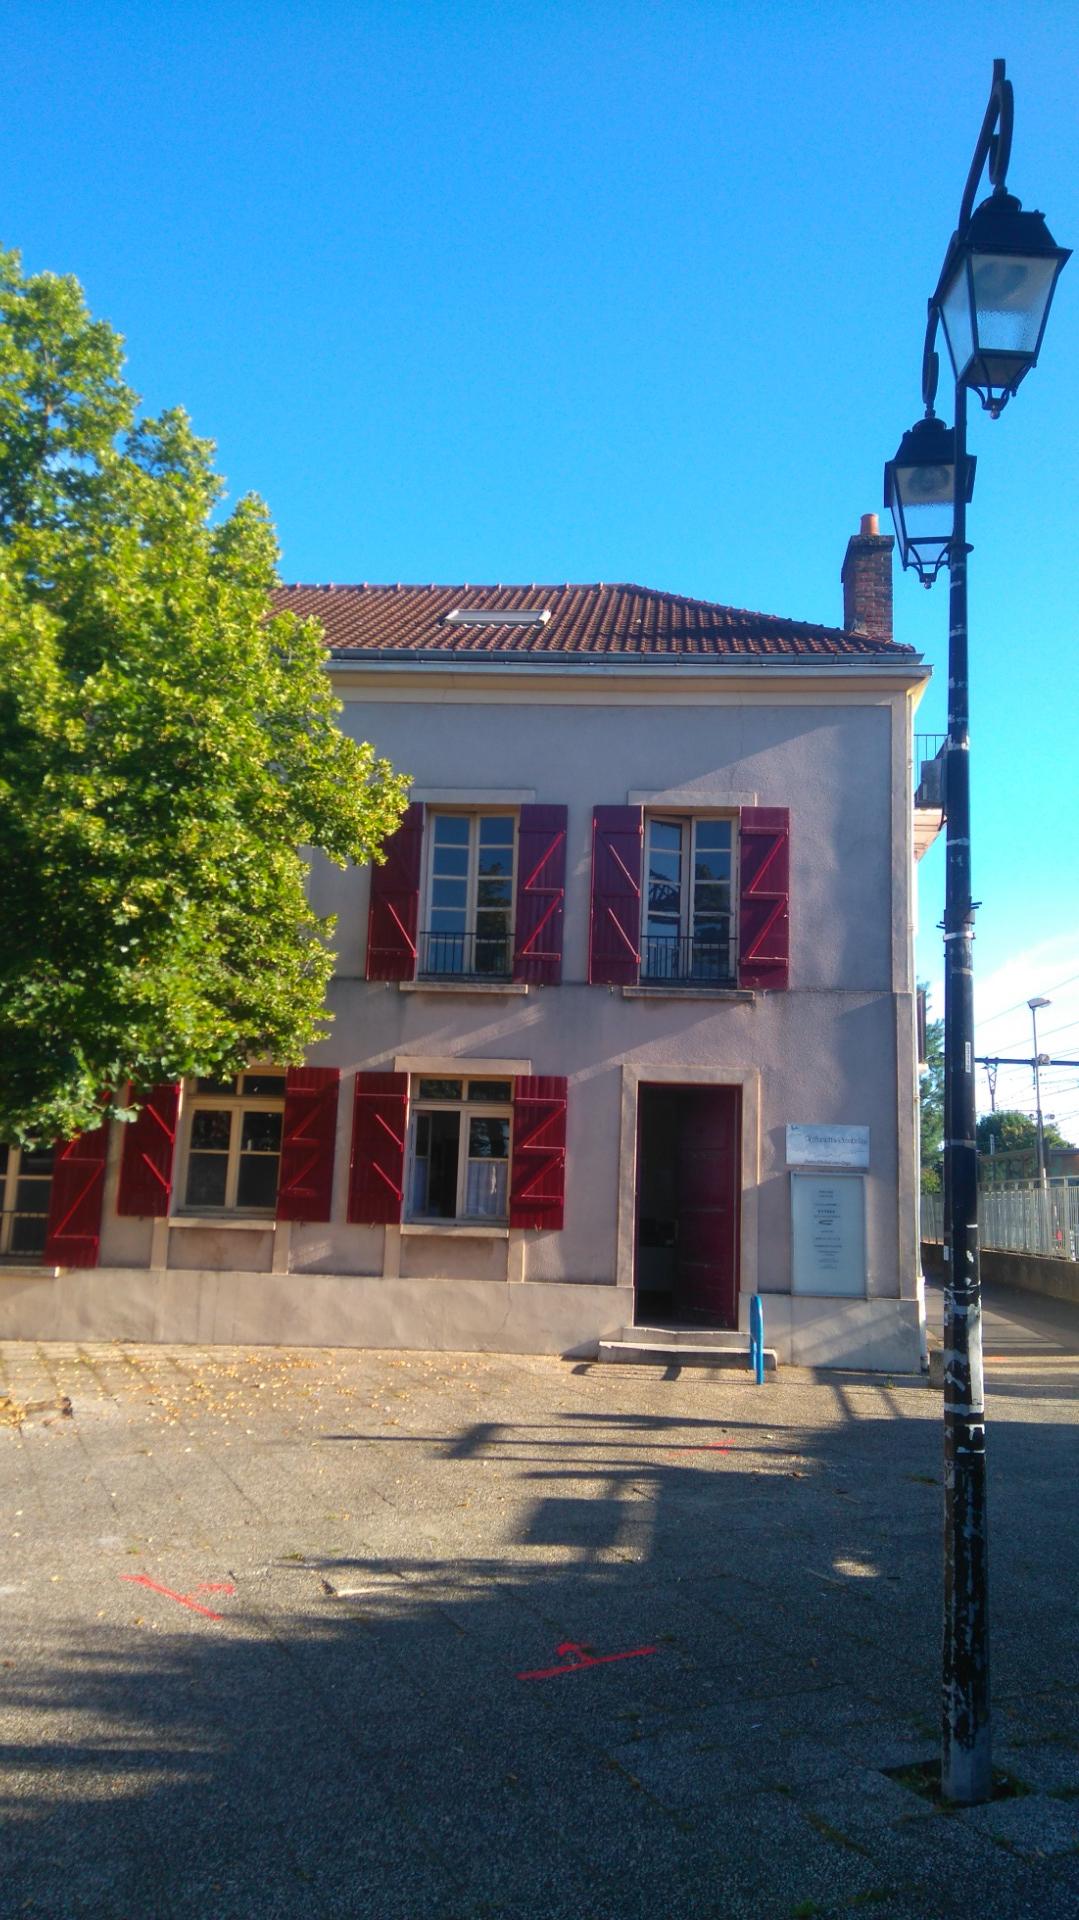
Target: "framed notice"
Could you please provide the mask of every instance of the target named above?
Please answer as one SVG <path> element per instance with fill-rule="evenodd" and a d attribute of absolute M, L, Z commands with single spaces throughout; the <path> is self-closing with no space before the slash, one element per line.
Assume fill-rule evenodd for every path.
<path fill-rule="evenodd" d="M 816 1125 L 788 1123 L 786 1129 L 786 1156 L 788 1166 L 829 1166 L 864 1169 L 869 1168 L 870 1130 L 866 1125 Z"/>
<path fill-rule="evenodd" d="M 827 1175 L 792 1172 L 792 1290 L 794 1294 L 859 1298 L 866 1296 L 865 1178 L 857 1174 Z"/>

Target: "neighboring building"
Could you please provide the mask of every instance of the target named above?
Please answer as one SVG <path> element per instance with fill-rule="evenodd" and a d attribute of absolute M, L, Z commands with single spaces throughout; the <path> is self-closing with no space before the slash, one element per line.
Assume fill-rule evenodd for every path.
<path fill-rule="evenodd" d="M 332 1033 L 299 1074 L 256 1063 L 238 1084 L 159 1088 L 137 1121 L 57 1150 L 47 1237 L 42 1216 L 48 1158 L 7 1156 L 0 1328 L 28 1335 L 594 1353 L 598 1338 L 637 1324 L 744 1329 L 752 1293 L 764 1295 L 766 1336 L 782 1361 L 914 1370 L 919 1365 L 912 721 L 929 669 L 891 638 L 891 545 L 868 516 L 844 560 L 844 629 L 755 614 L 631 586 L 284 588 L 279 603 L 323 621 L 346 728 L 412 775 L 411 806 L 383 867 L 343 874 L 318 860 L 311 881 L 318 910 L 338 914 Z"/>
<path fill-rule="evenodd" d="M 1035 1181 L 1038 1177 L 1037 1146 L 1009 1148 L 993 1152 L 980 1152 L 978 1156 L 979 1182 L 984 1187 L 1002 1186 L 1009 1183 Z M 1072 1146 L 1047 1145 L 1045 1151 L 1046 1175 L 1051 1180 L 1062 1180 L 1070 1184 L 1079 1183 L 1079 1149 Z"/>

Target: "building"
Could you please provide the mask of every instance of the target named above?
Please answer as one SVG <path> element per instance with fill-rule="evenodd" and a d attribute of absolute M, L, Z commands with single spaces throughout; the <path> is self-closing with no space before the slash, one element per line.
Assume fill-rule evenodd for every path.
<path fill-rule="evenodd" d="M 301 1073 L 256 1062 L 238 1084 L 158 1088 L 135 1123 L 58 1148 L 51 1176 L 47 1157 L 5 1156 L 0 1326 L 21 1335 L 595 1353 L 599 1338 L 646 1325 L 742 1329 L 755 1291 L 780 1361 L 916 1370 L 920 1356 L 913 897 L 912 721 L 929 669 L 891 638 L 891 542 L 868 515 L 845 553 L 843 628 L 760 615 L 631 586 L 286 587 L 280 602 L 323 621 L 345 726 L 412 775 L 411 807 L 382 867 L 343 874 L 317 861 L 311 879 L 319 910 L 338 914 L 332 1033 Z"/>

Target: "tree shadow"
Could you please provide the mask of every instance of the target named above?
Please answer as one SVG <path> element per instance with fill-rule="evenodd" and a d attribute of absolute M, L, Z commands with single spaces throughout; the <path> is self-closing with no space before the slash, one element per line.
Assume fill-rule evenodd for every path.
<path fill-rule="evenodd" d="M 236 1594 L 212 1600 L 219 1623 L 146 1591 L 138 1610 L 163 1630 L 82 1619 L 40 1635 L 41 1657 L 6 1674 L 9 1813 L 1 1911 L 51 1916 L 370 1916 L 370 1920 L 629 1920 L 655 1915 L 786 1916 L 795 1902 L 775 1860 L 797 1861 L 799 1897 L 827 1913 L 881 1884 L 871 1848 L 840 1848 L 801 1809 L 800 1795 L 933 1752 L 939 1629 L 939 1434 L 882 1390 L 868 1408 L 837 1388 L 832 1420 L 807 1438 L 725 1414 L 723 1424 L 671 1414 L 562 1412 L 547 1422 L 474 1421 L 447 1435 L 327 1432 L 308 1444 L 331 1447 L 354 1513 L 351 1550 L 233 1567 Z M 1073 1539 L 1035 1599 L 1019 1579 L 1003 1583 L 1025 1713 L 1044 1662 L 1044 1623 L 1079 1572 Z M 367 1444 L 439 1464 L 425 1505 L 390 1509 L 359 1471 Z M 1004 1475 L 1066 1477 L 1065 1450 L 1045 1451 L 1045 1434 L 1011 1425 L 998 1448 Z M 468 1550 L 456 1551 L 451 1513 L 476 1501 Z M 930 1887 L 926 1915 L 953 1912 Z"/>

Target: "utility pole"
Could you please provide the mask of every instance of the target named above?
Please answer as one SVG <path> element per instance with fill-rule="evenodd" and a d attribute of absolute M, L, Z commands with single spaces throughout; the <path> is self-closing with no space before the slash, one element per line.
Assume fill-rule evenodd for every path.
<path fill-rule="evenodd" d="M 1037 1160 L 1039 1185 L 1044 1189 L 1046 1185 L 1046 1167 L 1043 1114 L 1041 1101 L 1040 1072 L 1041 1057 L 1038 1050 L 1037 1031 L 1037 1011 L 1052 1004 L 1048 998 L 1038 996 L 1029 1000 L 1028 1005 L 1032 1014 L 1034 1053 L 1034 1077 L 1036 1098 Z M 1044 1061 L 1048 1064 L 1048 1055 Z"/>

